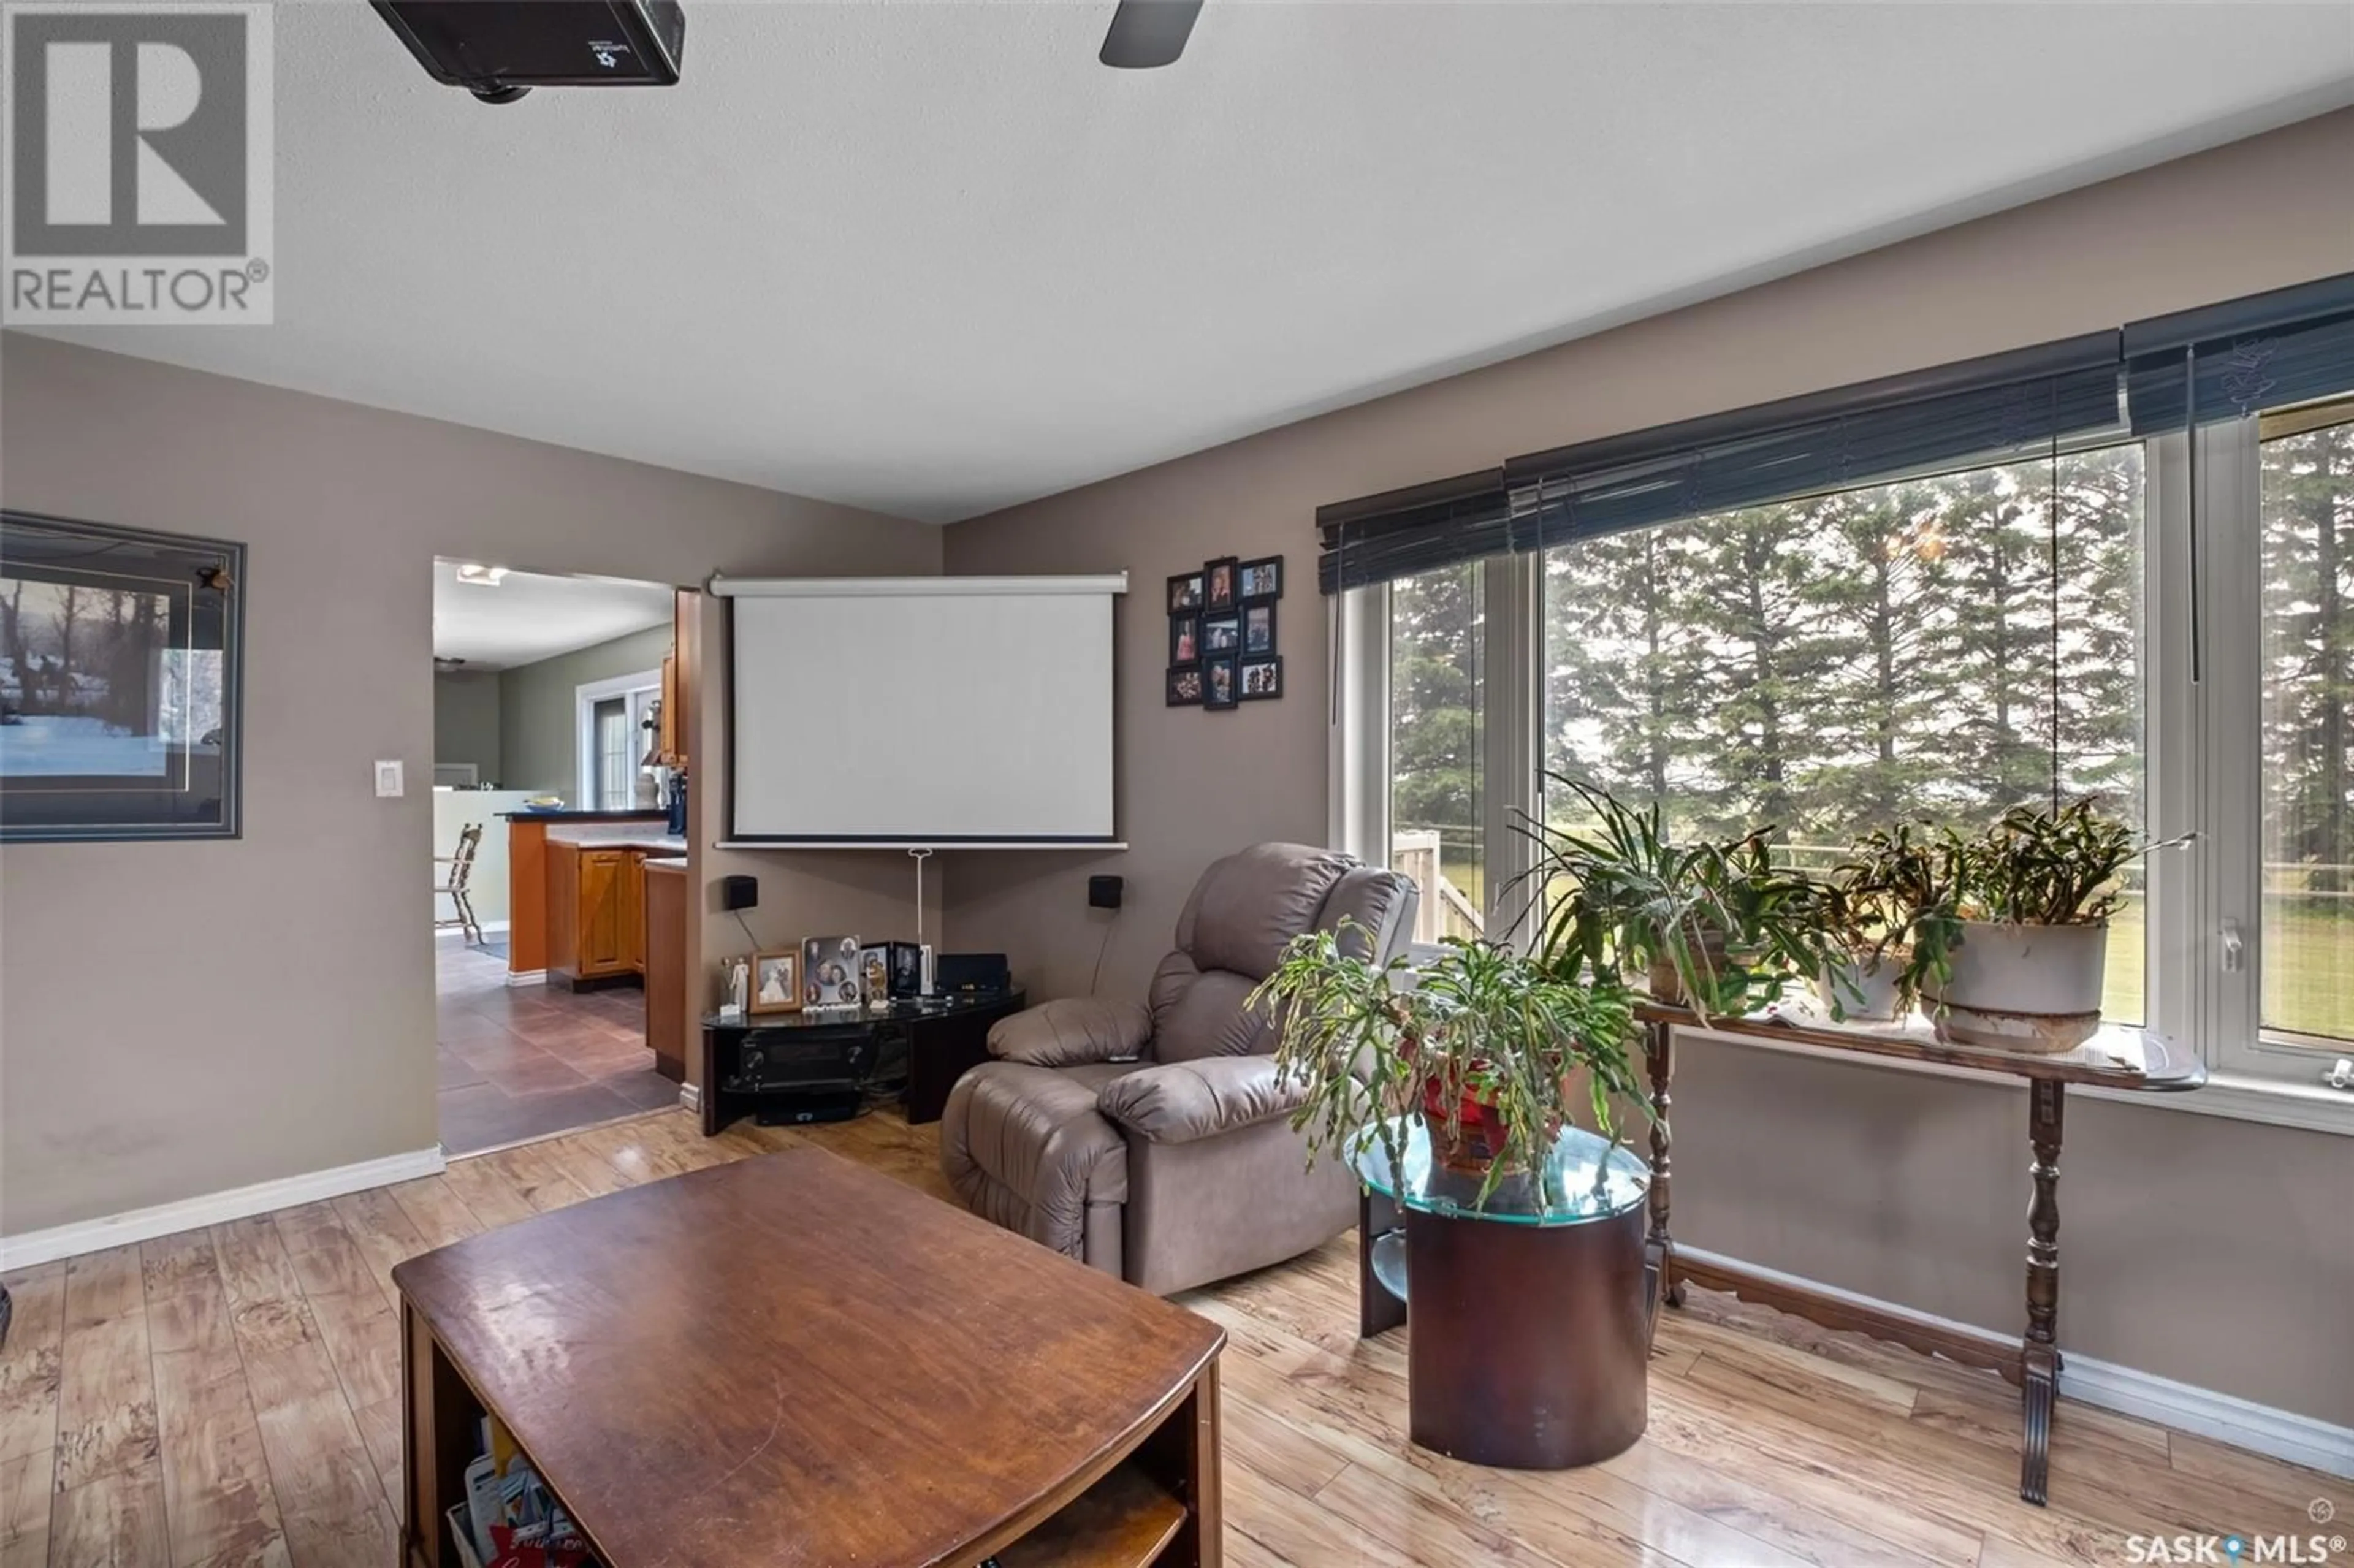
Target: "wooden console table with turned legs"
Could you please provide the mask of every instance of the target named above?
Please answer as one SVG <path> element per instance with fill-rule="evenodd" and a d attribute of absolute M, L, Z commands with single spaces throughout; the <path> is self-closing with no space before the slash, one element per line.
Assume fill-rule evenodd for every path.
<path fill-rule="evenodd" d="M 2055 1338 L 2059 1298 L 2058 1181 L 2066 1086 L 2073 1083 L 2147 1092 L 2193 1091 L 2207 1081 L 2203 1064 L 2142 1030 L 2111 1027 L 2064 1054 L 2035 1055 L 1940 1041 L 1927 1021 L 1865 1026 L 1774 1015 L 1712 1019 L 1705 1027 L 1713 1035 L 1803 1045 L 1823 1050 L 1932 1063 L 2028 1079 L 2031 1195 L 2026 1264 L 2026 1329 L 2018 1341 L 1900 1315 L 1715 1260 L 1688 1259 L 1679 1255 L 1670 1233 L 1671 1180 L 1670 1107 L 1676 1030 L 1702 1027 L 1688 1011 L 1649 1005 L 1639 1009 L 1652 1111 L 1647 1277 L 1649 1309 L 1682 1305 L 1685 1282 L 1795 1314 L 1834 1330 L 1856 1331 L 1997 1372 L 2021 1388 L 2023 1432 L 2020 1498 L 2040 1507 L 2047 1502 L 2050 1430 L 2062 1366 Z"/>

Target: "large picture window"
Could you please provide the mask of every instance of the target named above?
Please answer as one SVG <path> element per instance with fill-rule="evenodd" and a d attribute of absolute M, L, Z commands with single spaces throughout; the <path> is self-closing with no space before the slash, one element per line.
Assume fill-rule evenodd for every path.
<path fill-rule="evenodd" d="M 1501 467 L 1322 508 L 1322 586 L 1341 599 L 1335 800 L 1379 800 L 1386 817 L 1349 816 L 1347 846 L 1407 871 L 1425 889 L 1419 939 L 1517 928 L 1495 901 L 1521 867 L 1515 818 L 1571 823 L 1578 798 L 1544 781 L 1559 774 L 1663 808 L 1671 833 L 1720 838 L 1769 826 L 1780 859 L 1823 871 L 1864 831 L 1905 822 L 1976 832 L 2012 806 L 2093 798 L 2149 838 L 2184 842 L 2132 867 L 2110 929 L 2104 1014 L 2144 1025 L 2204 1056 L 2218 1085 L 2199 1107 L 2354 1130 L 2354 1097 L 2322 1086 L 2354 1041 L 2354 277 L 1996 357 L 1511 460 Z"/>

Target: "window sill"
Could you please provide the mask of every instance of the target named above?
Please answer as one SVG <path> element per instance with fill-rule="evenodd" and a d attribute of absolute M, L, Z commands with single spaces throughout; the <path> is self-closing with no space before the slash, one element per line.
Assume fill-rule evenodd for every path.
<path fill-rule="evenodd" d="M 2308 1084 L 2216 1071 L 2203 1088 L 2185 1093 L 2150 1093 L 2086 1085 L 2072 1085 L 2072 1097 L 2085 1097 L 2146 1108 L 2193 1113 L 2354 1137 L 2354 1093 L 2332 1089 L 2317 1082 Z M 1725 1033 L 1696 1026 L 1678 1028 L 1678 1036 L 1722 1045 L 1806 1056 L 1870 1070 L 1933 1077 L 1958 1078 L 1983 1085 L 2024 1090 L 2027 1079 L 1941 1064 L 1867 1055 L 1800 1043 Z"/>
<path fill-rule="evenodd" d="M 2333 1089 L 2318 1082 L 2306 1083 L 2211 1071 L 2206 1086 L 2185 1094 L 2145 1095 L 2127 1090 L 2076 1086 L 2075 1094 L 2146 1107 L 2207 1115 L 2354 1137 L 2354 1093 Z"/>

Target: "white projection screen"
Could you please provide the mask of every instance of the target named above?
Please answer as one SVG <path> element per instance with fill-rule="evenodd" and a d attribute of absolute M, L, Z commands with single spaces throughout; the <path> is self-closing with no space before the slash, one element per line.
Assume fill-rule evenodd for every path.
<path fill-rule="evenodd" d="M 730 840 L 786 842 L 952 844 L 1089 843 L 1113 842 L 1113 604 L 1126 577 L 715 580 L 713 590 L 730 599 L 732 740 Z"/>

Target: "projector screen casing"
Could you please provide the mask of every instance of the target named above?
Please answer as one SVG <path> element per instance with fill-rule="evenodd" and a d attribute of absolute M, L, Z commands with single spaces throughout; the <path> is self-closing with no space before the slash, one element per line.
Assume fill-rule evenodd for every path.
<path fill-rule="evenodd" d="M 789 843 L 1083 843 L 1113 842 L 1113 601 L 1125 578 L 831 579 L 713 585 L 730 599 L 731 841 Z"/>

